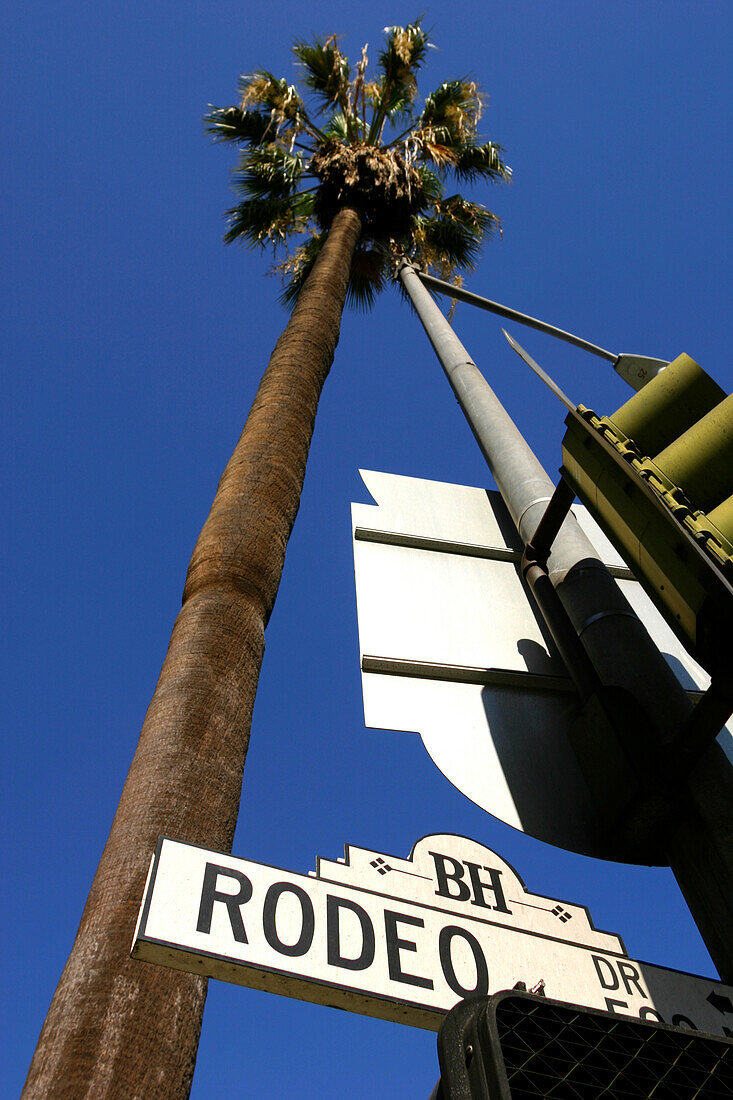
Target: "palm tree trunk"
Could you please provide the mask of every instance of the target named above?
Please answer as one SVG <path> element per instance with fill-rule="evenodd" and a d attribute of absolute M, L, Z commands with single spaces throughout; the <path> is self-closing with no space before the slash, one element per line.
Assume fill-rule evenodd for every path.
<path fill-rule="evenodd" d="M 22 1097 L 26 1098 L 182 1098 L 189 1094 L 206 994 L 206 979 L 128 958 L 150 857 L 160 834 L 230 852 L 236 822 L 253 707 L 264 648 L 264 631 L 276 598 L 289 536 L 297 513 L 319 397 L 335 353 L 352 256 L 362 226 L 358 212 L 347 207 L 335 216 L 326 244 L 302 290 L 292 316 L 270 359 L 241 437 L 221 479 L 212 509 L 195 547 L 170 645 L 71 953 L 47 1015 Z"/>

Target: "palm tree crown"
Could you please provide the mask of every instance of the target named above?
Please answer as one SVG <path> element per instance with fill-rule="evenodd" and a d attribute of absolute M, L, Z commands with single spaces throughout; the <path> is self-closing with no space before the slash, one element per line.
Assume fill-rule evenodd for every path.
<path fill-rule="evenodd" d="M 347 302 L 368 308 L 402 255 L 443 277 L 474 266 L 483 239 L 500 224 L 497 217 L 479 203 L 444 193 L 446 181 L 509 180 L 499 144 L 481 141 L 477 132 L 485 99 L 474 81 L 459 79 L 443 83 L 416 109 L 418 72 L 432 43 L 418 21 L 405 27 L 389 27 L 377 65 L 377 79 L 369 80 L 366 46 L 353 70 L 334 36 L 312 43 L 298 42 L 292 47 L 302 71 L 306 94 L 264 69 L 240 78 L 240 105 L 213 109 L 205 118 L 214 137 L 243 147 L 233 186 L 242 199 L 230 212 L 226 242 L 240 240 L 250 245 L 294 247 L 276 269 L 285 277 L 282 301 L 292 306 L 322 247 L 336 212 L 346 204 L 358 210 L 363 228 L 351 264 Z"/>

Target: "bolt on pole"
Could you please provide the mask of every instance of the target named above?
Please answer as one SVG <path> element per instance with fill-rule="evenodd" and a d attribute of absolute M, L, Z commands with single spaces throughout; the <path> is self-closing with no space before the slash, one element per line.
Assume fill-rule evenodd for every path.
<path fill-rule="evenodd" d="M 691 715 L 693 704 L 571 514 L 567 516 L 554 542 L 547 566 L 548 577 L 608 695 L 618 706 L 612 730 L 592 705 L 570 736 L 592 790 L 596 781 L 601 803 L 609 771 L 640 787 L 637 799 L 626 799 L 622 789 L 605 796 L 609 803 L 600 809 L 617 833 L 618 848 L 659 855 L 670 864 L 723 981 L 733 981 L 733 767 L 717 743 L 709 747 L 678 785 L 664 779 L 675 771 L 667 746 L 674 743 L 676 730 Z M 554 493 L 555 486 L 407 260 L 397 274 L 414 307 L 481 450 L 523 542 L 529 544 Z M 614 821 L 613 798 L 622 816 Z"/>

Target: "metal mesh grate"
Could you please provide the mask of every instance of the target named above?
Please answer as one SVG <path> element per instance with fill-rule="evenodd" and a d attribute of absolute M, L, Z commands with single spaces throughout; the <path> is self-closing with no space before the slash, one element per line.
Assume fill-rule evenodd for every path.
<path fill-rule="evenodd" d="M 654 1028 L 624 1017 L 615 1019 L 564 1006 L 533 1003 L 511 996 L 498 1003 L 496 1010 L 496 1024 L 512 1100 L 629 1100 L 731 1100 L 733 1096 L 733 1046 L 710 1039 L 698 1033 Z"/>

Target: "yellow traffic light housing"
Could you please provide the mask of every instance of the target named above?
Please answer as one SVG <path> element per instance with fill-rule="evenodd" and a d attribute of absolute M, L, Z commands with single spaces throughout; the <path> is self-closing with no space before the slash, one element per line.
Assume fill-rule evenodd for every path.
<path fill-rule="evenodd" d="M 688 355 L 681 355 L 611 416 L 602 417 L 581 405 L 568 413 L 564 442 L 562 475 L 627 562 L 680 640 L 709 672 L 717 670 L 729 649 L 733 614 L 733 400 Z"/>

